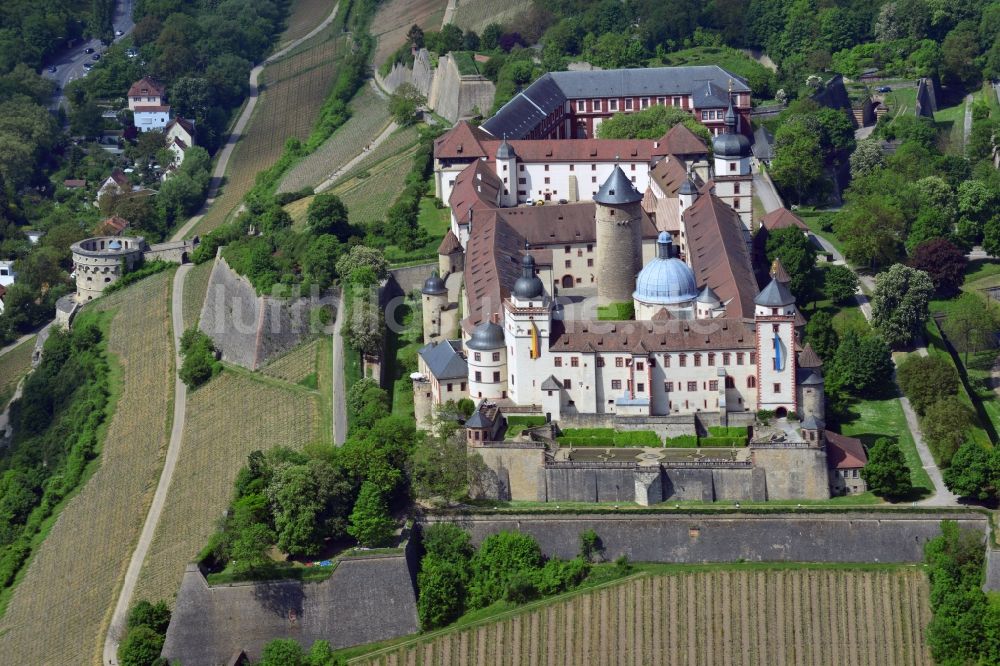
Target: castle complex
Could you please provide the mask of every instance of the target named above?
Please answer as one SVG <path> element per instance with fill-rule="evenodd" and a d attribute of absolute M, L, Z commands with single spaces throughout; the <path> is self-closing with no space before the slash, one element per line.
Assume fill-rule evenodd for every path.
<path fill-rule="evenodd" d="M 425 339 L 415 383 L 418 421 L 432 416 L 433 406 L 468 396 L 480 406 L 466 425 L 470 441 L 496 475 L 495 496 L 531 500 L 609 499 L 650 503 L 673 497 L 750 499 L 828 497 L 832 479 L 845 472 L 828 469 L 822 375 L 817 355 L 800 344 L 801 317 L 780 266 L 760 289 L 750 259 L 752 181 L 749 142 L 738 129 L 736 103 L 745 94 L 730 87 L 722 131 L 713 138 L 712 151 L 686 127 L 677 124 L 661 140 L 507 139 L 461 122 L 435 144 L 436 186 L 451 208 L 451 227 L 439 249 L 439 268 L 422 289 Z M 560 449 L 542 431 L 515 438 L 504 432 L 504 413 L 538 414 L 559 428 L 590 427 L 655 431 L 662 437 L 700 433 L 713 426 L 755 426 L 750 448 L 719 452 L 715 461 L 702 454 L 672 457 L 656 451 L 616 450 L 596 459 L 591 452 Z M 767 429 L 754 421 L 759 409 L 774 413 L 778 424 Z M 684 468 L 687 480 L 662 476 L 672 465 Z"/>

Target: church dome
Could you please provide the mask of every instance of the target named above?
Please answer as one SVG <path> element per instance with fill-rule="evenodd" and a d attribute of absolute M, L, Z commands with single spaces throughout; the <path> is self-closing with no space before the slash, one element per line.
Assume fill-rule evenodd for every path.
<path fill-rule="evenodd" d="M 750 154 L 750 144 L 746 137 L 741 134 L 733 132 L 726 132 L 715 137 L 713 141 L 713 152 L 716 157 L 730 158 L 734 159 L 748 157 Z"/>
<path fill-rule="evenodd" d="M 467 348 L 479 351 L 488 351 L 505 348 L 505 342 L 503 329 L 498 325 L 492 322 L 486 321 L 475 327 L 467 344 Z"/>
<path fill-rule="evenodd" d="M 648 304 L 675 305 L 695 300 L 699 295 L 693 271 L 684 261 L 670 255 L 671 241 L 669 233 L 661 232 L 658 238 L 658 256 L 651 261 L 642 269 L 637 278 L 636 287 L 633 297 L 636 301 Z"/>
<path fill-rule="evenodd" d="M 426 295 L 438 295 L 448 292 L 444 280 L 439 275 L 437 271 L 434 271 L 425 281 L 421 290 L 422 293 Z"/>
<path fill-rule="evenodd" d="M 529 254 L 525 254 L 521 262 L 522 268 L 522 275 L 516 281 L 512 290 L 512 295 L 521 300 L 528 300 L 537 299 L 541 297 L 543 293 L 543 285 L 541 280 L 535 273 L 535 262 L 533 257 Z"/>

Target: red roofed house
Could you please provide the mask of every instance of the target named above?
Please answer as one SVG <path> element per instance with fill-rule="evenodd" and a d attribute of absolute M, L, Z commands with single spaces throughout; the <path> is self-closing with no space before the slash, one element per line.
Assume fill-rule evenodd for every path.
<path fill-rule="evenodd" d="M 129 221 L 118 216 L 112 216 L 99 223 L 95 230 L 95 236 L 120 236 L 129 226 Z"/>
<path fill-rule="evenodd" d="M 826 443 L 827 461 L 830 477 L 831 492 L 833 495 L 856 494 L 866 492 L 867 484 L 861 476 L 861 470 L 867 463 L 868 459 L 863 445 L 860 440 L 826 430 L 824 434 Z"/>
<path fill-rule="evenodd" d="M 128 92 L 128 108 L 134 113 L 134 124 L 142 132 L 164 129 L 170 119 L 170 107 L 165 104 L 165 87 L 149 77 L 145 77 L 132 85 Z"/>
<path fill-rule="evenodd" d="M 102 196 L 113 193 L 116 194 L 122 194 L 133 191 L 133 187 L 131 182 L 122 170 L 118 169 L 114 169 L 111 174 L 102 184 L 98 190 L 93 205 L 98 206 Z"/>
<path fill-rule="evenodd" d="M 770 212 L 763 217 L 761 221 L 762 226 L 769 231 L 790 227 L 797 228 L 808 234 L 809 228 L 799 217 L 786 208 L 782 207 Z"/>

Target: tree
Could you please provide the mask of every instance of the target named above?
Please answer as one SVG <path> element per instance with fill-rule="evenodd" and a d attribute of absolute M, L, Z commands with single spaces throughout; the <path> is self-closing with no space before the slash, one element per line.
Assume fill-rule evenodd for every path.
<path fill-rule="evenodd" d="M 181 337 L 181 352 L 183 360 L 179 376 L 189 389 L 194 389 L 206 382 L 221 371 L 222 367 L 216 357 L 217 351 L 211 338 L 196 328 L 190 328 Z"/>
<path fill-rule="evenodd" d="M 412 83 L 404 82 L 391 94 L 389 102 L 389 110 L 394 120 L 401 126 L 406 126 L 415 122 L 418 108 L 426 103 L 426 99 Z"/>
<path fill-rule="evenodd" d="M 962 497 L 966 497 L 982 500 L 988 499 L 996 493 L 996 485 L 997 471 L 992 455 L 981 445 L 975 442 L 967 442 L 962 444 L 952 458 L 950 466 L 944 470 L 943 477 L 946 485 L 952 492 Z"/>
<path fill-rule="evenodd" d="M 968 352 L 975 352 L 990 348 L 994 345 L 994 336 L 1000 324 L 997 307 L 983 296 L 973 292 L 966 292 L 959 298 L 942 323 L 942 329 L 954 347 L 964 353 L 966 366 L 968 362 Z"/>
<path fill-rule="evenodd" d="M 347 208 L 338 196 L 330 194 L 318 194 L 310 201 L 307 211 L 307 222 L 310 232 L 317 235 L 329 234 L 337 237 L 341 242 L 345 242 L 354 232 L 349 221 Z"/>
<path fill-rule="evenodd" d="M 868 452 L 868 462 L 862 470 L 861 475 L 872 492 L 882 497 L 893 499 L 904 497 L 911 492 L 912 488 L 909 470 L 902 452 L 896 441 L 888 438 L 879 438 Z"/>
<path fill-rule="evenodd" d="M 147 626 L 140 626 L 129 630 L 125 638 L 119 646 L 118 651 L 118 663 L 122 666 L 149 666 L 158 659 L 163 646 L 164 638 Z"/>
<path fill-rule="evenodd" d="M 927 408 L 942 397 L 957 394 L 959 381 L 954 365 L 944 356 L 921 356 L 913 354 L 908 356 L 897 366 L 897 379 L 901 388 L 918 414 L 924 414 Z"/>
<path fill-rule="evenodd" d="M 954 222 L 940 210 L 935 208 L 924 207 L 920 210 L 909 231 L 904 243 L 908 252 L 912 253 L 918 245 L 936 239 L 942 239 L 950 235 Z"/>
<path fill-rule="evenodd" d="M 796 202 L 801 203 L 819 188 L 823 180 L 823 155 L 818 128 L 801 116 L 793 116 L 790 120 L 781 126 L 775 134 L 775 157 L 772 163 L 771 174 L 777 184 L 786 191 L 790 190 L 794 192 Z"/>
<path fill-rule="evenodd" d="M 424 32 L 418 25 L 414 24 L 410 28 L 407 33 L 407 39 L 412 47 L 419 49 L 424 47 Z"/>
<path fill-rule="evenodd" d="M 941 47 L 942 59 L 942 72 L 943 78 L 946 83 L 956 84 L 961 87 L 968 87 L 978 82 L 980 75 L 980 70 L 976 67 L 975 60 L 977 56 L 977 38 L 975 24 L 968 22 L 962 22 L 946 36 Z"/>
<path fill-rule="evenodd" d="M 278 548 L 292 555 L 314 555 L 318 550 L 323 538 L 330 535 L 331 527 L 338 528 L 346 511 L 344 499 L 350 492 L 350 485 L 341 469 L 333 467 L 328 461 L 313 459 L 303 464 L 276 465 L 266 491 L 272 510 Z"/>
<path fill-rule="evenodd" d="M 875 268 L 891 264 L 902 255 L 902 240 L 905 229 L 905 220 L 898 206 L 886 196 L 879 194 L 872 194 L 850 200 L 837 220 L 835 229 L 838 237 L 844 240 L 844 254 L 852 263 L 870 268 Z"/>
<path fill-rule="evenodd" d="M 973 422 L 973 413 L 955 396 L 949 396 L 940 399 L 926 408 L 924 417 L 920 420 L 920 428 L 939 466 L 946 467 L 950 465 L 953 456 L 963 442 Z"/>
<path fill-rule="evenodd" d="M 695 120 L 689 112 L 675 107 L 656 105 L 634 113 L 617 113 L 601 123 L 597 129 L 597 137 L 603 139 L 660 139 L 675 125 L 679 123 L 683 124 L 703 140 L 708 146 L 711 142 L 711 136 L 705 127 Z"/>
<path fill-rule="evenodd" d="M 384 546 L 391 542 L 396 523 L 389 514 L 387 503 L 378 487 L 373 482 L 365 481 L 362 485 L 353 511 L 350 517 L 350 525 L 347 530 L 350 535 L 356 538 L 361 545 L 367 547 L 375 547 Z"/>
<path fill-rule="evenodd" d="M 846 302 L 854 296 L 858 288 L 858 277 L 849 267 L 842 265 L 834 265 L 827 267 L 823 273 L 823 294 L 835 304 Z"/>
<path fill-rule="evenodd" d="M 930 277 L 939 296 L 950 297 L 958 293 L 959 288 L 963 282 L 967 261 L 965 254 L 951 242 L 942 238 L 938 238 L 921 243 L 914 248 L 909 264 L 913 268 L 927 273 Z"/>
<path fill-rule="evenodd" d="M 875 396 L 885 389 L 887 382 L 887 377 L 891 377 L 893 369 L 892 358 L 888 347 L 882 338 L 876 335 L 861 335 L 855 331 L 849 329 L 841 339 L 826 377 L 826 386 L 832 392 L 845 391 L 858 396 Z"/>
<path fill-rule="evenodd" d="M 467 451 L 465 430 L 460 430 L 453 420 L 436 423 L 436 430 L 415 447 L 412 457 L 412 473 L 414 488 L 420 497 L 440 497 L 447 501 L 454 501 L 460 499 L 468 494 L 469 475 L 469 455 Z"/>
<path fill-rule="evenodd" d="M 298 642 L 293 639 L 273 639 L 264 646 L 258 666 L 310 666 L 306 660 L 306 655 Z"/>
<path fill-rule="evenodd" d="M 831 362 L 836 352 L 839 342 L 837 333 L 833 326 L 833 319 L 829 312 L 821 310 L 812 314 L 806 325 L 806 339 L 820 357 L 826 362 Z"/>
<path fill-rule="evenodd" d="M 579 533 L 580 544 L 579 555 L 584 561 L 593 562 L 599 560 L 603 555 L 604 548 L 603 543 L 599 535 L 592 528 Z"/>
<path fill-rule="evenodd" d="M 985 225 L 982 244 L 984 251 L 989 255 L 993 257 L 1000 257 L 1000 216 L 997 216 Z"/>
<path fill-rule="evenodd" d="M 337 273 L 343 280 L 346 276 L 350 276 L 355 269 L 361 267 L 367 267 L 371 268 L 376 281 L 380 281 L 388 277 L 388 264 L 382 251 L 362 245 L 353 245 L 348 252 L 337 261 Z"/>
<path fill-rule="evenodd" d="M 464 39 L 463 31 L 459 27 L 452 23 L 448 23 L 443 26 L 440 32 L 440 53 L 444 53 L 462 50 Z"/>
<path fill-rule="evenodd" d="M 593 40 L 589 34 L 585 41 L 585 57 L 592 64 L 598 67 L 607 69 L 637 67 L 641 65 L 644 54 L 643 44 L 627 33 L 607 32 Z"/>
<path fill-rule="evenodd" d="M 856 178 L 874 173 L 885 166 L 885 160 L 880 141 L 874 138 L 871 138 L 858 142 L 856 147 L 850 158 L 850 171 L 852 178 Z"/>
<path fill-rule="evenodd" d="M 798 228 L 790 227 L 776 230 L 768 234 L 765 251 L 769 265 L 777 258 L 788 272 L 790 277 L 789 287 L 798 302 L 802 304 L 813 300 L 819 276 L 815 265 L 817 252 L 815 247 Z"/>
<path fill-rule="evenodd" d="M 70 130 L 72 134 L 89 138 L 98 137 L 101 133 L 103 129 L 103 122 L 102 113 L 99 107 L 92 100 L 88 99 L 82 105 L 74 106 L 70 120 Z"/>
<path fill-rule="evenodd" d="M 165 635 L 170 621 L 171 613 L 165 602 L 161 600 L 154 605 L 147 600 L 139 600 L 130 611 L 127 620 L 127 627 L 130 629 L 142 626 L 148 627 L 158 634 Z"/>
<path fill-rule="evenodd" d="M 484 29 L 480 37 L 480 45 L 482 49 L 489 51 L 496 50 L 499 46 L 499 40 L 503 33 L 503 29 L 501 25 L 495 22 L 487 25 Z"/>
<path fill-rule="evenodd" d="M 503 597 L 510 581 L 521 573 L 539 569 L 542 565 L 543 560 L 538 544 L 530 535 L 514 532 L 500 532 L 486 538 L 471 561 L 472 577 L 469 589 L 469 603 L 472 608 L 479 608 L 487 606 Z"/>
<path fill-rule="evenodd" d="M 444 626 L 458 618 L 465 610 L 467 574 L 459 564 L 427 555 L 422 561 L 417 581 L 420 593 L 418 600 L 418 615 L 422 629 L 426 630 Z"/>
<path fill-rule="evenodd" d="M 927 273 L 899 264 L 894 264 L 890 269 L 877 276 L 871 306 L 871 320 L 873 327 L 890 346 L 901 346 L 911 343 L 921 332 L 928 315 L 928 302 L 934 291 L 934 285 Z"/>
<path fill-rule="evenodd" d="M 376 421 L 389 415 L 389 408 L 388 395 L 373 378 L 363 378 L 347 388 L 346 397 L 346 404 L 348 412 L 352 418 L 352 422 L 362 428 L 371 428 Z"/>

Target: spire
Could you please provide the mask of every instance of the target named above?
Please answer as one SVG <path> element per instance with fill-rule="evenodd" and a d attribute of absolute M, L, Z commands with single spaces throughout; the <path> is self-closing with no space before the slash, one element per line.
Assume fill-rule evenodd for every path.
<path fill-rule="evenodd" d="M 726 131 L 729 133 L 733 133 L 735 131 L 736 121 L 735 113 L 733 107 L 732 94 L 731 90 L 732 86 L 732 82 L 730 80 L 729 104 L 725 116 Z"/>

